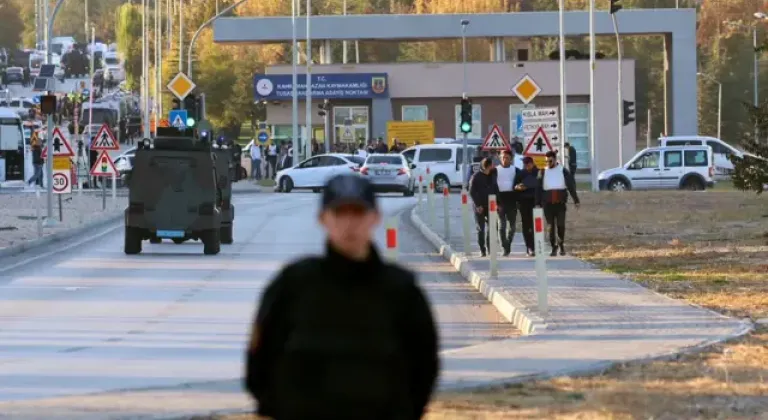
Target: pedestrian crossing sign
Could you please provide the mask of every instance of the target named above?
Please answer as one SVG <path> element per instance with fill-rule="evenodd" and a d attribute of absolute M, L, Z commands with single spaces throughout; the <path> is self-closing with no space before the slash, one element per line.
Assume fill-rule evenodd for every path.
<path fill-rule="evenodd" d="M 354 134 L 351 126 L 345 126 L 343 129 L 341 137 L 342 137 L 342 140 L 349 141 L 355 140 L 354 139 Z"/>
<path fill-rule="evenodd" d="M 498 125 L 494 124 L 491 129 L 486 136 L 481 150 L 494 150 L 498 151 L 503 150 L 509 150 L 511 149 L 510 145 L 508 141 L 501 130 Z"/>
<path fill-rule="evenodd" d="M 104 123 L 101 127 L 90 146 L 91 150 L 119 150 L 120 148 L 112 132 L 107 123 Z"/>

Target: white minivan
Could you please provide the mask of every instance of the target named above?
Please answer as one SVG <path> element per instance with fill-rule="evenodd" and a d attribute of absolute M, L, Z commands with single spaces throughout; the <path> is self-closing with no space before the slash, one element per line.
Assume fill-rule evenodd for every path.
<path fill-rule="evenodd" d="M 598 175 L 599 189 L 614 191 L 664 189 L 704 190 L 714 185 L 714 154 L 711 147 L 705 146 L 671 146 L 647 148 L 639 152 L 623 166 L 603 171 Z"/>
<path fill-rule="evenodd" d="M 408 161 L 416 165 L 412 172 L 418 181 L 418 175 L 422 176 L 426 186 L 430 179 L 434 181 L 435 191 L 442 191 L 443 187 L 461 187 L 463 178 L 461 170 L 463 160 L 463 148 L 461 144 L 427 144 L 413 146 L 402 152 Z M 474 146 L 468 146 L 468 154 L 467 165 L 471 165 L 476 151 L 475 145 Z M 430 175 L 427 177 L 427 168 L 429 168 Z"/>
<path fill-rule="evenodd" d="M 734 169 L 734 166 L 730 159 L 732 155 L 741 158 L 744 156 L 744 152 L 739 150 L 717 138 L 712 137 L 691 135 L 692 136 L 674 136 L 662 137 L 657 140 L 660 147 L 675 146 L 708 146 L 712 148 L 714 154 L 715 176 L 718 178 L 726 177 L 730 175 Z"/>

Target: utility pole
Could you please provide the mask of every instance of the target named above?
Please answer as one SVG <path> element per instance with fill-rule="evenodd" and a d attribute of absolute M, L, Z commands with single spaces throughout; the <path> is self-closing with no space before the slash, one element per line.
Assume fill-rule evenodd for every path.
<path fill-rule="evenodd" d="M 297 86 L 297 63 L 298 59 L 297 36 L 297 28 L 296 17 L 298 13 L 298 0 L 291 0 L 292 6 L 292 17 L 291 21 L 292 25 L 292 46 L 291 50 L 292 54 L 292 146 L 294 153 L 294 159 L 298 160 L 298 152 L 299 148 L 298 137 L 299 133 L 298 122 L 298 106 L 297 99 L 298 95 Z"/>
<path fill-rule="evenodd" d="M 47 135 L 46 139 L 48 150 L 48 155 L 46 161 L 47 174 L 46 178 L 47 200 L 47 217 L 43 226 L 51 227 L 57 223 L 53 217 L 53 153 L 51 141 L 53 134 L 53 114 L 47 115 Z M 46 54 L 46 64 L 52 64 L 51 38 L 50 36 L 53 30 L 53 24 L 63 2 L 63 0 L 58 0 L 49 19 L 49 0 L 44 0 L 45 32 Z"/>
<path fill-rule="evenodd" d="M 89 5 L 88 0 L 84 0 L 84 37 L 87 43 L 88 36 L 89 32 Z M 93 51 L 92 50 L 91 55 L 93 55 Z M 43 0 L 46 1 L 48 0 Z"/>
<path fill-rule="evenodd" d="M 310 29 L 311 7 L 311 0 L 306 0 L 306 85 L 306 94 L 305 98 L 306 106 L 306 135 L 304 140 L 305 158 L 309 158 L 311 155 L 311 150 L 312 146 L 311 142 L 313 129 L 312 128 L 312 101 L 311 84 L 312 55 Z M 295 150 L 294 155 L 295 163 L 299 161 L 298 154 Z"/>
<path fill-rule="evenodd" d="M 560 75 L 560 124 L 561 128 L 560 133 L 561 137 L 560 148 L 563 157 L 569 152 L 565 150 L 565 145 L 567 133 L 566 117 L 567 109 L 567 95 L 565 73 L 566 73 L 565 66 L 566 61 L 565 52 L 565 39 L 564 22 L 565 0 L 559 0 L 559 53 Z M 568 162 L 562 162 L 565 164 Z"/>
<path fill-rule="evenodd" d="M 348 41 L 344 39 L 343 44 L 343 63 L 346 64 L 348 63 Z M 347 0 L 343 0 L 343 15 L 346 16 L 347 14 Z"/>
<path fill-rule="evenodd" d="M 595 104 L 595 51 L 596 47 L 595 32 L 595 20 L 594 16 L 595 0 L 590 0 L 589 5 L 589 20 L 590 72 L 590 145 L 591 162 L 590 166 L 592 189 L 593 192 L 599 192 L 598 181 L 598 175 L 599 169 L 597 164 L 598 160 L 597 157 L 595 121 L 595 113 L 596 109 Z"/>
<path fill-rule="evenodd" d="M 615 33 L 617 45 L 617 62 L 618 72 L 617 76 L 618 82 L 617 92 L 618 100 L 618 134 L 619 166 L 623 165 L 623 127 L 624 123 L 623 118 L 623 107 L 622 84 L 622 48 L 616 15 L 615 13 L 611 15 Z"/>
<path fill-rule="evenodd" d="M 183 15 L 183 0 L 179 0 L 179 51 L 178 55 L 179 63 L 178 62 L 179 68 L 179 72 L 183 72 L 183 28 L 184 24 Z M 184 101 L 179 101 L 182 102 Z"/>
<path fill-rule="evenodd" d="M 40 20 L 39 22 L 40 16 L 39 15 L 40 0 L 35 0 L 35 9 L 34 13 L 35 25 L 35 44 L 34 49 L 37 50 L 40 42 Z"/>
<path fill-rule="evenodd" d="M 754 74 L 753 78 L 754 82 L 754 106 L 755 108 L 759 107 L 759 56 L 757 36 L 757 28 L 756 24 L 753 28 L 753 41 L 754 61 L 753 70 Z M 759 128 L 756 122 L 754 129 L 755 135 L 755 140 L 757 143 L 759 136 Z"/>

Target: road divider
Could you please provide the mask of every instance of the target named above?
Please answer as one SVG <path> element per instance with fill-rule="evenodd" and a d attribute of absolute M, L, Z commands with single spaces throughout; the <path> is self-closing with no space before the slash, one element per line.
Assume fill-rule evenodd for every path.
<path fill-rule="evenodd" d="M 395 216 L 387 220 L 385 230 L 386 228 L 386 255 L 389 260 L 393 262 L 397 261 L 398 257 L 398 220 Z"/>

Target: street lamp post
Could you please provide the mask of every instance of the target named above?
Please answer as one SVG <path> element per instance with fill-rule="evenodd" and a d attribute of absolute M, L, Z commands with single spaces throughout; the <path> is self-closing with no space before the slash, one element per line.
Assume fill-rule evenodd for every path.
<path fill-rule="evenodd" d="M 595 20 L 594 16 L 595 0 L 590 0 L 589 5 L 589 40 L 590 82 L 590 110 L 589 114 L 590 122 L 589 126 L 590 134 L 590 146 L 591 158 L 590 167 L 592 192 L 599 192 L 598 182 L 597 151 L 596 143 L 595 114 L 596 109 L 595 102 L 595 51 L 596 47 L 595 32 Z"/>
<path fill-rule="evenodd" d="M 48 156 L 46 160 L 47 174 L 46 178 L 47 196 L 47 217 L 45 221 L 45 226 L 51 227 L 56 223 L 53 217 L 53 151 L 51 148 L 51 141 L 53 134 L 53 114 L 47 115 L 47 138 Z M 47 17 L 47 30 L 45 35 L 46 47 L 46 64 L 52 64 L 52 55 L 51 44 L 53 29 L 53 25 L 56 17 L 62 5 L 64 0 L 58 0 L 51 14 L 48 13 L 49 7 L 49 2 L 45 0 L 45 15 Z"/>
<path fill-rule="evenodd" d="M 193 74 L 192 61 L 192 57 L 193 49 L 197 39 L 202 31 L 204 29 L 212 24 L 216 20 L 227 13 L 247 0 L 241 0 L 226 8 L 219 13 L 202 24 L 197 30 L 192 37 L 190 41 L 188 46 L 187 57 L 187 76 L 191 78 Z"/>
<path fill-rule="evenodd" d="M 718 113 L 717 134 L 717 138 L 722 139 L 721 135 L 722 113 L 722 83 L 717 80 L 713 77 L 707 74 L 699 72 L 697 75 L 704 77 L 718 84 Z"/>
<path fill-rule="evenodd" d="M 466 99 L 468 94 L 467 63 L 466 33 L 466 29 L 470 22 L 466 19 L 461 21 L 462 33 L 462 51 L 463 73 L 463 91 L 462 98 Z M 462 194 L 467 188 L 467 171 L 468 145 L 468 133 L 464 132 L 463 134 L 462 147 L 463 151 L 461 168 L 462 186 Z"/>
<path fill-rule="evenodd" d="M 291 0 L 292 18 L 291 16 L 292 34 L 292 46 L 291 50 L 292 56 L 292 148 L 294 152 L 294 156 L 297 157 L 299 145 L 298 140 L 299 129 L 298 126 L 298 113 L 297 64 L 298 58 L 296 17 L 298 12 L 297 8 L 299 0 Z"/>
<path fill-rule="evenodd" d="M 561 128 L 560 133 L 561 137 L 560 150 L 564 152 L 563 156 L 568 153 L 565 149 L 566 135 L 566 128 L 567 96 L 565 74 L 566 73 L 565 66 L 565 43 L 564 22 L 565 0 L 559 0 L 559 56 L 560 78 L 560 124 Z"/>
<path fill-rule="evenodd" d="M 306 94 L 305 98 L 306 112 L 306 134 L 304 140 L 305 158 L 309 158 L 311 155 L 312 121 L 312 104 L 311 81 L 312 55 L 310 31 L 311 4 L 311 0 L 306 0 L 306 84 Z M 298 163 L 299 157 L 298 149 L 294 149 L 294 158 Z"/>

